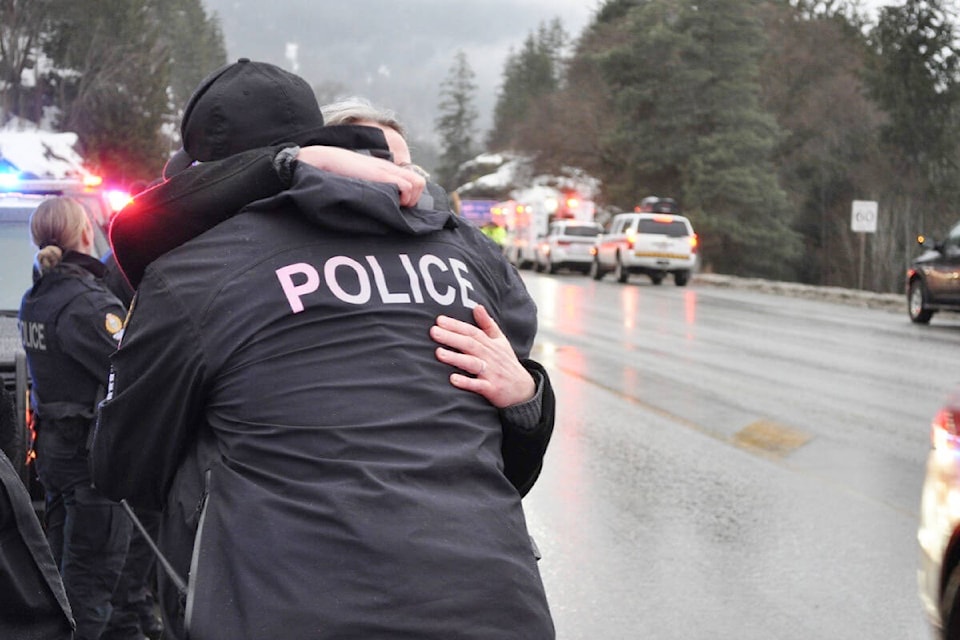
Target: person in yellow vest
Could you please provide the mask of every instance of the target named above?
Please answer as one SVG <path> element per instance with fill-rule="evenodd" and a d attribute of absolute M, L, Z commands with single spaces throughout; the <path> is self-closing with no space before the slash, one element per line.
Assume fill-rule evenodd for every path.
<path fill-rule="evenodd" d="M 502 248 L 506 240 L 506 230 L 500 225 L 495 222 L 491 219 L 482 226 L 481 230 L 484 234 L 495 242 Z"/>

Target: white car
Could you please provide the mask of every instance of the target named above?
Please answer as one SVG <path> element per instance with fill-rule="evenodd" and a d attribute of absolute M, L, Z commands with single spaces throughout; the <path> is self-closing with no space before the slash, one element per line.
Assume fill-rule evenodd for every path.
<path fill-rule="evenodd" d="M 596 239 L 602 232 L 602 227 L 599 223 L 574 220 L 561 220 L 551 223 L 547 235 L 542 238 L 538 245 L 536 270 L 553 274 L 560 269 L 573 269 L 588 272 L 592 261 L 591 251 Z"/>
<path fill-rule="evenodd" d="M 654 285 L 659 285 L 667 275 L 672 275 L 676 286 L 686 286 L 697 263 L 698 238 L 690 222 L 686 217 L 671 213 L 624 213 L 614 217 L 607 232 L 598 237 L 594 247 L 590 275 L 598 281 L 607 273 L 612 272 L 620 283 L 626 283 L 630 274 L 642 274 L 648 276 Z"/>

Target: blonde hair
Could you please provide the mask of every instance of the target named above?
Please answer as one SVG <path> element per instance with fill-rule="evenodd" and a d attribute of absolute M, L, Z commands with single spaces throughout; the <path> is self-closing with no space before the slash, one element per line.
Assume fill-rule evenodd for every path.
<path fill-rule="evenodd" d="M 364 97 L 353 96 L 321 107 L 325 125 L 348 125 L 369 122 L 392 129 L 398 133 L 406 143 L 407 133 L 394 110 L 378 107 Z M 417 173 L 426 179 L 430 180 L 430 174 L 418 165 L 410 163 L 400 163 L 400 165 Z"/>
<path fill-rule="evenodd" d="M 77 200 L 67 197 L 54 197 L 43 201 L 30 216 L 30 229 L 33 242 L 39 249 L 36 259 L 42 273 L 48 272 L 59 264 L 65 251 L 80 249 L 82 242 L 82 234 L 89 223 L 85 209 Z"/>
<path fill-rule="evenodd" d="M 391 110 L 379 107 L 362 97 L 354 96 L 320 107 L 326 125 L 347 125 L 365 121 L 372 122 L 382 126 L 388 127 L 396 131 L 405 139 L 406 133 L 395 112 Z"/>

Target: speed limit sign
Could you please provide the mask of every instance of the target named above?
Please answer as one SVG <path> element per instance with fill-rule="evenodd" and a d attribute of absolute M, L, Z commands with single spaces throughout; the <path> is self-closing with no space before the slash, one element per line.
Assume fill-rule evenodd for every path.
<path fill-rule="evenodd" d="M 854 200 L 852 206 L 851 230 L 855 232 L 874 233 L 877 231 L 878 204 L 876 201 L 868 201 Z"/>

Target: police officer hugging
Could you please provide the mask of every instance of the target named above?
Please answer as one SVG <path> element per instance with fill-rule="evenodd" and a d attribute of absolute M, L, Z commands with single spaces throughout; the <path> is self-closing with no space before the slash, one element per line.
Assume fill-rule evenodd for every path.
<path fill-rule="evenodd" d="M 447 637 L 456 628 L 492 624 L 497 634 L 525 618 L 536 631 L 523 637 L 541 637 L 550 623 L 517 492 L 502 473 L 499 413 L 482 396 L 454 388 L 447 380 L 452 369 L 436 359 L 429 329 L 439 313 L 469 321 L 477 303 L 490 309 L 524 357 L 535 332 L 535 311 L 518 275 L 480 231 L 465 224 L 445 225 L 424 235 L 321 233 L 298 206 L 297 194 L 307 194 L 296 181 L 283 209 L 256 205 L 161 258 L 149 268 L 121 348 L 155 338 L 145 327 L 155 322 L 179 327 L 177 352 L 189 352 L 185 365 L 156 377 L 199 379 L 194 386 L 168 390 L 187 404 L 196 387 L 209 388 L 204 416 L 216 437 L 218 458 L 209 469 L 202 529 L 196 539 L 197 566 L 191 570 L 193 628 L 197 633 L 225 623 L 209 617 L 228 596 L 241 611 L 272 610 L 272 591 L 251 577 L 278 573 L 294 584 L 302 602 L 291 604 L 304 617 L 285 621 L 289 628 L 323 621 L 332 628 L 362 628 L 371 635 L 416 624 L 423 637 Z M 238 568 L 237 556 L 252 564 L 276 539 L 280 530 L 285 544 L 263 559 L 272 569 Z M 151 413 L 157 440 L 169 439 L 169 422 Z M 368 188 L 346 179 L 325 177 L 363 191 Z M 126 382 L 120 369 L 117 384 L 121 401 Z M 232 571 L 244 573 L 244 583 L 234 587 Z M 403 575 L 404 587 L 384 587 Z M 416 616 L 403 615 L 413 605 L 423 610 Z M 319 192 L 313 192 L 313 205 L 323 208 Z M 459 597 L 441 598 L 450 589 Z"/>
<path fill-rule="evenodd" d="M 345 178 L 297 165 L 287 191 L 260 201 L 159 258 L 146 269 L 119 351 L 114 355 L 115 395 L 103 405 L 95 473 L 98 483 L 117 497 L 139 497 L 165 506 L 165 519 L 203 512 L 186 549 L 172 549 L 175 558 L 191 558 L 188 595 L 183 615 L 191 636 L 217 638 L 332 637 L 462 637 L 465 629 L 475 638 L 553 638 L 553 627 L 526 526 L 519 493 L 503 473 L 499 411 L 481 396 L 450 385 L 451 367 L 438 361 L 429 331 L 439 313 L 472 322 L 472 308 L 483 303 L 521 357 L 528 357 L 536 331 L 536 308 L 517 272 L 488 238 L 447 210 L 399 210 L 397 187 Z M 196 465 L 184 462 L 184 451 L 193 452 Z"/>

